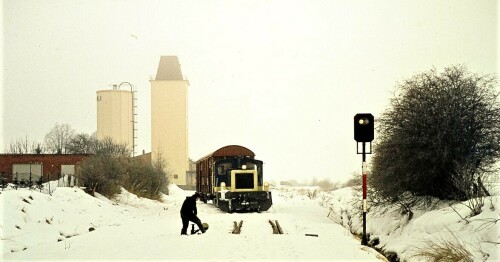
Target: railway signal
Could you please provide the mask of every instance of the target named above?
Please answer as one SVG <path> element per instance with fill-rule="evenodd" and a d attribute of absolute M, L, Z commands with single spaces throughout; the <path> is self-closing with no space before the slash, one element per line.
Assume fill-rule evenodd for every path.
<path fill-rule="evenodd" d="M 372 114 L 366 113 L 356 114 L 354 117 L 354 138 L 357 142 L 357 154 L 362 154 L 362 172 L 363 194 L 363 226 L 362 245 L 368 245 L 368 240 L 366 234 L 366 224 L 367 202 L 367 173 L 366 154 L 371 154 L 371 143 L 374 138 L 374 118 Z M 370 147 L 369 152 L 366 152 L 366 143 L 369 143 Z M 359 152 L 359 143 L 363 144 L 362 145 L 362 152 Z"/>
<path fill-rule="evenodd" d="M 357 142 L 369 142 L 373 141 L 374 137 L 374 118 L 372 114 L 368 114 L 364 113 L 366 114 L 356 114 L 354 118 L 354 137 Z"/>

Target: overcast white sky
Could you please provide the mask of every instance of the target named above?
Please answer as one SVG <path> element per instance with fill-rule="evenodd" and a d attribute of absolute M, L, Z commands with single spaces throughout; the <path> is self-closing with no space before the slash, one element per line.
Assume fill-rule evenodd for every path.
<path fill-rule="evenodd" d="M 360 172 L 361 156 L 356 154 L 356 144 L 353 138 L 353 118 L 356 113 L 369 112 L 377 116 L 386 109 L 396 83 L 415 74 L 432 68 L 441 69 L 452 64 L 465 64 L 471 71 L 482 74 L 498 73 L 498 1 L 334 1 L 330 0 L 320 1 L 229 1 L 150 1 L 130 0 L 112 1 L 92 0 L 54 1 L 3 0 L 2 94 L 0 150 L 4 150 L 13 140 L 27 135 L 30 140 L 43 141 L 44 136 L 56 123 L 68 123 L 78 132 L 93 133 L 96 129 L 96 92 L 126 81 L 134 84 L 138 92 L 138 152 L 150 150 L 150 78 L 155 77 L 160 55 L 175 55 L 179 57 L 183 73 L 189 79 L 189 156 L 195 160 L 225 145 L 238 144 L 250 148 L 265 164 L 265 176 L 272 179 L 294 178 L 300 181 L 314 177 L 345 181 L 353 171 Z"/>

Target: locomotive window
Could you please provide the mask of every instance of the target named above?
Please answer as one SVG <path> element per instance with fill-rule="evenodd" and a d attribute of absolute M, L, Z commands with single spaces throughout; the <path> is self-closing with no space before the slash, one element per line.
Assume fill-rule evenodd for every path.
<path fill-rule="evenodd" d="M 227 170 L 231 168 L 231 163 L 226 163 L 218 165 L 217 170 L 217 174 L 220 175 L 225 175 L 226 171 Z"/>
<path fill-rule="evenodd" d="M 235 187 L 238 189 L 253 189 L 254 187 L 254 174 L 252 173 L 236 173 L 235 176 Z"/>

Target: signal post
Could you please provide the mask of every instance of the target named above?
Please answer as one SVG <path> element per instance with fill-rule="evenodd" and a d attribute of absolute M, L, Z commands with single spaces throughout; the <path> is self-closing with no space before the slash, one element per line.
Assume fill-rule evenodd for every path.
<path fill-rule="evenodd" d="M 357 154 L 362 154 L 362 179 L 363 201 L 363 229 L 362 240 L 361 244 L 366 246 L 368 243 L 366 232 L 366 224 L 367 202 L 367 171 L 366 154 L 371 154 L 371 143 L 374 138 L 374 118 L 372 114 L 364 113 L 360 114 L 356 114 L 354 117 L 354 137 L 357 142 Z M 370 150 L 366 153 L 366 143 L 369 143 Z M 359 152 L 359 143 L 363 144 L 362 145 L 362 152 Z"/>

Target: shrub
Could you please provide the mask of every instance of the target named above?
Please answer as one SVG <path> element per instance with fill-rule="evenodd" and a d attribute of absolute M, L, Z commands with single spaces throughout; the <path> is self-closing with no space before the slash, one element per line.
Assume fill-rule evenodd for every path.
<path fill-rule="evenodd" d="M 307 190 L 306 192 L 306 196 L 310 199 L 316 199 L 318 195 L 320 192 L 320 190 L 316 189 L 312 190 Z"/>
<path fill-rule="evenodd" d="M 391 100 L 391 107 L 377 120 L 378 136 L 374 151 L 372 175 L 370 181 L 379 194 L 392 199 L 396 199 L 407 191 L 416 196 L 432 196 L 445 199 L 465 200 L 477 194 L 479 188 L 483 194 L 488 194 L 481 182 L 481 177 L 493 171 L 494 165 L 500 156 L 500 106 L 497 100 L 496 81 L 493 76 L 479 76 L 468 72 L 463 66 L 453 66 L 445 69 L 440 75 L 434 70 L 417 75 L 398 85 L 397 93 Z"/>
<path fill-rule="evenodd" d="M 416 247 L 417 251 L 412 257 L 418 258 L 421 261 L 423 257 L 429 261 L 448 261 L 453 262 L 457 261 L 468 262 L 473 262 L 473 257 L 471 253 L 465 246 L 463 242 L 452 232 L 449 229 L 446 234 L 434 240 L 426 241 L 424 247 Z"/>
<path fill-rule="evenodd" d="M 111 139 L 106 139 L 102 140 L 94 140 L 90 146 L 94 155 L 84 160 L 76 171 L 76 175 L 79 180 L 87 189 L 88 193 L 94 195 L 96 191 L 109 198 L 121 192 L 121 186 L 138 196 L 158 200 L 161 198 L 161 193 L 169 194 L 167 187 L 168 183 L 167 176 L 164 170 L 166 165 L 160 157 L 155 160 L 153 164 L 130 158 L 126 145 L 115 144 Z"/>
<path fill-rule="evenodd" d="M 138 160 L 131 160 L 128 167 L 128 171 L 123 181 L 123 187 L 130 192 L 135 194 L 140 197 L 158 200 L 161 198 L 161 193 L 168 193 L 167 187 L 168 183 L 166 176 L 166 174 L 163 169 L 156 165 L 152 165 L 148 163 Z"/>
<path fill-rule="evenodd" d="M 116 157 L 109 155 L 94 155 L 84 160 L 76 171 L 76 176 L 80 182 L 86 187 L 89 194 L 94 195 L 96 191 L 107 197 L 111 197 L 120 192 L 120 180 L 126 169 L 126 160 L 123 158 Z"/>
<path fill-rule="evenodd" d="M 341 186 L 344 187 L 349 187 L 362 186 L 362 174 L 358 172 L 353 172 L 352 174 L 351 172 L 351 176 L 348 181 L 347 181 Z"/>

